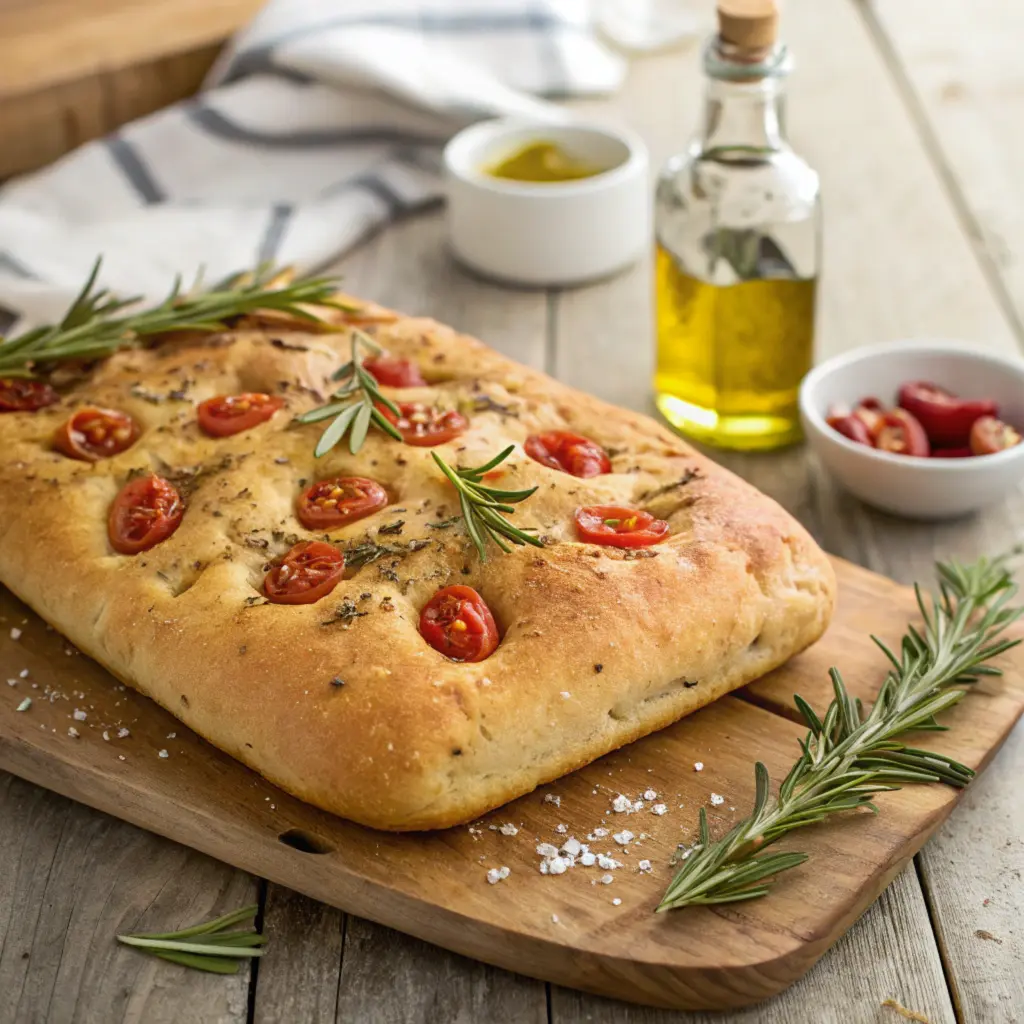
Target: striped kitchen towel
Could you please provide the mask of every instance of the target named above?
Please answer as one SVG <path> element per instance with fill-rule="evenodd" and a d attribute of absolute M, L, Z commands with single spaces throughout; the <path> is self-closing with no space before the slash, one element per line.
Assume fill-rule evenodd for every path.
<path fill-rule="evenodd" d="M 98 253 L 104 256 L 102 283 L 117 293 L 161 298 L 177 272 L 188 277 L 202 266 L 209 281 L 266 259 L 310 270 L 326 265 L 383 222 L 440 199 L 440 147 L 455 131 L 474 120 L 508 113 L 542 121 L 567 116 L 546 98 L 614 92 L 624 75 L 624 62 L 591 36 L 583 0 L 273 0 L 227 48 L 198 96 L 133 123 L 106 138 L 85 145 L 44 170 L 13 181 L 0 190 L 0 304 L 33 323 L 54 318 L 77 291 Z"/>

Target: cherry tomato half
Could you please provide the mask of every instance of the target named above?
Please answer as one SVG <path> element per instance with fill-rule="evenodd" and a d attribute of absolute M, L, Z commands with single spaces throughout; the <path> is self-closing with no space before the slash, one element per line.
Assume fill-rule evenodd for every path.
<path fill-rule="evenodd" d="M 7 412 L 35 411 L 58 402 L 59 397 L 52 387 L 43 382 L 18 378 L 0 378 L 0 413 Z"/>
<path fill-rule="evenodd" d="M 475 589 L 461 584 L 440 589 L 426 605 L 421 614 L 419 628 L 421 635 L 431 647 L 453 660 L 467 662 L 479 662 L 490 656 L 498 646 L 499 638 L 497 627 L 491 611 L 482 597 Z"/>
<path fill-rule="evenodd" d="M 296 514 L 302 525 L 311 530 L 330 529 L 357 521 L 385 507 L 389 502 L 388 494 L 382 486 L 372 479 L 360 477 L 338 477 L 318 481 L 303 491 L 298 500 Z"/>
<path fill-rule="evenodd" d="M 54 447 L 69 457 L 85 461 L 93 461 L 114 456 L 130 447 L 139 436 L 140 428 L 131 416 L 123 412 L 95 407 L 87 407 L 76 412 L 59 428 L 54 437 Z"/>
<path fill-rule="evenodd" d="M 828 425 L 851 441 L 869 446 L 873 445 L 869 430 L 863 419 L 852 413 L 844 416 L 828 416 L 827 421 Z"/>
<path fill-rule="evenodd" d="M 397 427 L 405 443 L 413 446 L 432 447 L 451 440 L 461 434 L 468 425 L 467 419 L 455 410 L 444 411 L 419 402 L 412 403 L 398 403 L 400 414 L 397 418 L 392 411 L 382 404 L 378 403 L 377 407 L 384 416 Z"/>
<path fill-rule="evenodd" d="M 248 430 L 270 419 L 284 403 L 282 398 L 262 393 L 242 393 L 235 395 L 220 395 L 203 401 L 198 408 L 198 422 L 202 431 L 211 437 L 226 437 Z"/>
<path fill-rule="evenodd" d="M 871 436 L 876 448 L 894 454 L 927 457 L 930 453 L 930 446 L 928 438 L 922 426 L 912 414 L 901 408 L 884 413 Z"/>
<path fill-rule="evenodd" d="M 344 555 L 336 546 L 320 541 L 305 541 L 294 545 L 266 575 L 263 586 L 264 594 L 270 602 L 282 604 L 306 604 L 316 602 L 331 592 L 341 579 L 345 568 Z"/>
<path fill-rule="evenodd" d="M 885 408 L 881 400 L 874 396 L 866 396 L 858 401 L 858 408 L 879 412 L 883 412 Z"/>
<path fill-rule="evenodd" d="M 611 465 L 608 455 L 602 447 L 590 439 L 572 432 L 554 431 L 529 436 L 523 446 L 526 454 L 543 465 L 580 478 L 587 478 L 611 472 Z"/>
<path fill-rule="evenodd" d="M 874 399 L 867 399 L 863 401 L 875 402 L 877 405 L 867 405 L 860 403 L 852 412 L 852 417 L 860 421 L 867 429 L 869 439 L 878 428 L 884 413 L 884 407 Z"/>
<path fill-rule="evenodd" d="M 932 458 L 964 458 L 973 456 L 974 454 L 969 446 L 962 446 L 950 448 L 932 448 L 931 455 Z"/>
<path fill-rule="evenodd" d="M 363 366 L 381 386 L 400 388 L 423 386 L 427 383 L 423 377 L 417 365 L 410 360 L 386 355 L 381 355 L 364 361 Z"/>
<path fill-rule="evenodd" d="M 997 405 L 989 399 L 963 400 L 937 385 L 925 382 L 909 382 L 899 389 L 898 404 L 916 417 L 933 445 L 944 447 L 958 447 L 967 444 L 973 422 L 982 417 L 996 417 Z"/>
<path fill-rule="evenodd" d="M 149 549 L 173 534 L 180 524 L 184 513 L 184 506 L 176 488 L 166 480 L 155 475 L 134 478 L 120 490 L 111 506 L 108 518 L 108 536 L 114 550 L 123 554 L 135 554 Z"/>
<path fill-rule="evenodd" d="M 578 538 L 586 542 L 624 548 L 637 548 L 655 544 L 665 539 L 669 532 L 669 524 L 665 521 L 656 519 L 647 512 L 613 505 L 579 507 L 574 514 Z"/>
<path fill-rule="evenodd" d="M 975 455 L 993 454 L 1015 446 L 1021 443 L 1022 438 L 1020 433 L 1012 427 L 994 417 L 987 416 L 977 419 L 971 427 L 970 436 L 970 450 Z"/>

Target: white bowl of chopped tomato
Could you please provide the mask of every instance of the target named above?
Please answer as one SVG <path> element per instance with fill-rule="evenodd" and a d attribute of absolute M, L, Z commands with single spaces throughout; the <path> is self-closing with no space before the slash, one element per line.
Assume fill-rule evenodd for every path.
<path fill-rule="evenodd" d="M 882 344 L 860 349 L 821 363 L 806 376 L 800 391 L 801 416 L 808 441 L 829 472 L 852 494 L 881 510 L 906 517 L 933 520 L 962 516 L 1001 499 L 1018 487 L 1024 475 L 1024 360 L 983 351 L 961 342 L 938 340 L 916 340 Z"/>

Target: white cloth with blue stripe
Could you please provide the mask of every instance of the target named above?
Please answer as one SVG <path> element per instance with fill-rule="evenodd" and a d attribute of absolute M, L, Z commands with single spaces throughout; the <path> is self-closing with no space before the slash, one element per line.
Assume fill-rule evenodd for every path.
<path fill-rule="evenodd" d="M 383 222 L 441 198 L 440 147 L 453 132 L 473 120 L 510 113 L 540 120 L 565 117 L 559 107 L 537 97 L 593 95 L 615 91 L 624 76 L 624 61 L 591 36 L 584 0 L 273 0 L 226 49 L 199 96 L 133 123 L 109 137 L 85 145 L 44 170 L 13 181 L 0 190 L 0 305 L 35 323 L 58 315 L 81 285 L 97 255 L 103 254 L 102 283 L 119 294 L 161 298 L 178 272 L 188 280 L 201 266 L 208 281 L 267 259 L 309 270 L 325 266 Z"/>

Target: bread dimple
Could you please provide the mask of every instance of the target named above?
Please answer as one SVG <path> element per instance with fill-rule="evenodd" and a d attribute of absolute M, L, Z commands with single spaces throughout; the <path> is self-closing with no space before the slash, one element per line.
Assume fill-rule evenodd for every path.
<path fill-rule="evenodd" d="M 299 797 L 357 821 L 387 829 L 429 829 L 462 822 L 658 728 L 770 670 L 821 636 L 831 613 L 835 586 L 830 564 L 805 531 L 777 505 L 644 416 L 609 406 L 517 364 L 443 325 L 369 306 L 368 330 L 389 353 L 414 360 L 429 384 L 400 395 L 459 409 L 471 422 L 465 434 L 434 449 L 452 464 L 477 465 L 512 443 L 501 486 L 538 489 L 511 514 L 516 525 L 535 529 L 545 544 L 480 559 L 464 533 L 455 495 L 424 448 L 406 447 L 373 430 L 357 457 L 341 446 L 317 461 L 312 451 L 323 425 L 297 425 L 293 416 L 320 403 L 332 391 L 331 373 L 348 358 L 349 332 L 318 333 L 251 319 L 224 335 L 179 335 L 149 350 L 120 353 L 68 388 L 59 406 L 0 419 L 0 579 L 85 651 L 210 740 Z M 106 511 L 121 485 L 135 472 L 159 472 L 180 487 L 188 508 L 179 530 L 157 547 L 132 557 L 114 554 L 106 537 Z M 474 585 L 494 611 L 503 639 L 493 656 L 479 664 L 452 663 L 418 636 L 419 611 L 438 588 L 455 583 Z M 313 605 L 268 605 L 260 589 L 269 562 L 299 540 L 325 536 L 347 550 L 377 556 L 351 568 L 330 596 Z M 294 516 L 296 497 L 309 483 L 335 475 L 371 476 L 387 489 L 390 505 L 364 520 L 326 534 L 307 531 Z M 116 457 L 89 465 L 51 451 L 51 435 L 73 408 L 105 405 L 131 413 L 144 427 L 138 443 Z M 585 503 L 646 508 L 672 526 L 668 541 L 636 553 L 577 542 L 572 512 Z M 610 450 L 612 473 L 580 480 L 536 463 L 521 450 L 529 434 L 555 429 L 583 432 Z M 206 397 L 247 390 L 279 394 L 286 406 L 269 421 L 235 437 L 211 439 L 198 430 L 195 406 Z"/>

